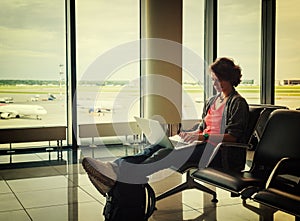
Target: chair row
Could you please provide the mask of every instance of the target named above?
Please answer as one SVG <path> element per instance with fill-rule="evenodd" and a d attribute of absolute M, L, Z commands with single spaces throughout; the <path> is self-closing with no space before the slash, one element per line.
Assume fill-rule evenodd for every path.
<path fill-rule="evenodd" d="M 243 148 L 249 150 L 255 150 L 256 147 L 259 141 L 270 113 L 277 109 L 288 109 L 284 106 L 266 105 L 251 104 L 249 107 L 249 121 L 246 136 L 246 140 L 248 140 L 247 144 L 235 143 L 236 144 L 230 143 L 230 148 Z M 185 190 L 190 189 L 197 189 L 204 192 L 211 194 L 213 197 L 212 202 L 217 202 L 217 196 L 216 192 L 210 189 L 194 180 L 194 179 L 191 175 L 192 172 L 198 168 L 198 164 L 187 164 L 183 166 L 185 167 L 180 168 L 177 172 L 185 174 L 186 181 L 183 183 L 167 191 L 156 197 L 157 201 L 165 198 Z M 229 144 L 222 143 L 220 148 L 224 148 Z"/>
<path fill-rule="evenodd" d="M 209 167 L 197 170 L 191 174 L 192 178 L 200 181 L 228 191 L 235 196 L 241 196 L 245 203 L 246 199 L 251 199 L 274 209 L 274 211 L 281 210 L 296 216 L 296 220 L 300 220 L 300 174 L 299 170 L 300 156 L 300 141 L 299 137 L 300 125 L 300 111 L 296 110 L 280 109 L 275 109 L 267 119 L 262 132 L 258 140 L 250 169 L 239 172 L 235 172 L 230 170 Z M 224 144 L 219 149 L 231 147 Z M 240 148 L 244 148 L 241 144 Z"/>

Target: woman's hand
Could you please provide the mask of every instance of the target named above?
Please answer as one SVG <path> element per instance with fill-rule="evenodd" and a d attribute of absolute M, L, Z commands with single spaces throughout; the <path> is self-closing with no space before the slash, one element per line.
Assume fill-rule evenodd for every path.
<path fill-rule="evenodd" d="M 185 141 L 183 142 L 191 143 L 197 141 L 199 141 L 199 135 L 200 137 L 199 131 L 193 131 L 191 132 L 182 132 L 178 135 Z"/>

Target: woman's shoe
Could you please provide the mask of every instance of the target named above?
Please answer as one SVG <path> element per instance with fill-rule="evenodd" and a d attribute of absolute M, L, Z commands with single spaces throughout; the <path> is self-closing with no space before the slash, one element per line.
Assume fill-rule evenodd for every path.
<path fill-rule="evenodd" d="M 107 194 L 115 184 L 117 177 L 117 176 L 113 168 L 113 167 L 112 163 L 108 162 L 103 162 L 90 157 L 86 157 L 82 159 L 82 164 L 89 177 L 90 180 L 97 189 L 102 195 L 106 196 L 106 192 Z"/>

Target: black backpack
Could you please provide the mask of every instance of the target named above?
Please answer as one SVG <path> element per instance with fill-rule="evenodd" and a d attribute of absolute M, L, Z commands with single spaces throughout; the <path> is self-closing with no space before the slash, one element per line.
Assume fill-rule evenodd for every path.
<path fill-rule="evenodd" d="M 155 209 L 155 194 L 152 188 L 148 183 L 144 184 L 131 184 L 119 182 L 116 182 L 113 188 L 107 195 L 106 200 L 106 204 L 103 211 L 103 214 L 105 218 L 105 221 L 146 221 L 152 214 Z"/>

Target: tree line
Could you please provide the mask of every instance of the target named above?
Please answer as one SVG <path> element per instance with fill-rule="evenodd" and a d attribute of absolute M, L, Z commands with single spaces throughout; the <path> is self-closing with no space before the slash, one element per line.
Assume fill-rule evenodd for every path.
<path fill-rule="evenodd" d="M 58 80 L 0 80 L 0 86 L 8 85 L 12 86 L 21 85 L 59 85 L 62 83 L 64 85 L 65 83 Z M 84 85 L 82 84 L 87 84 L 100 86 L 111 85 L 124 85 L 128 84 L 128 81 L 118 80 L 111 80 L 107 81 L 80 81 L 79 84 Z"/>

